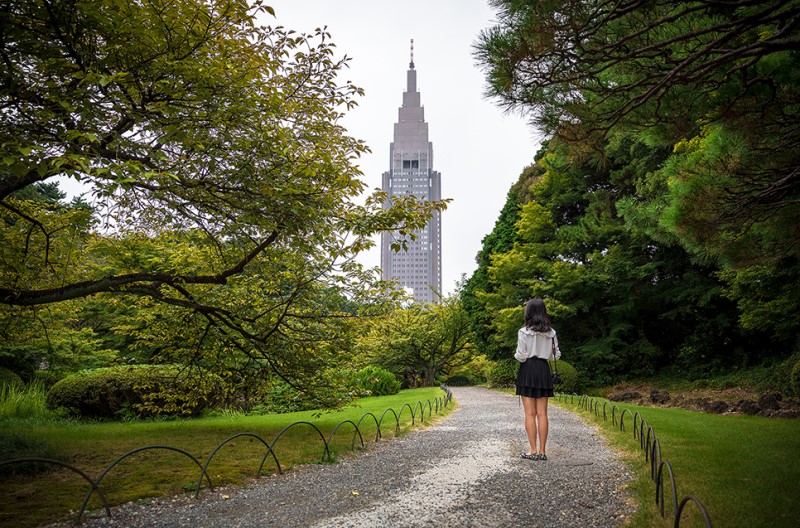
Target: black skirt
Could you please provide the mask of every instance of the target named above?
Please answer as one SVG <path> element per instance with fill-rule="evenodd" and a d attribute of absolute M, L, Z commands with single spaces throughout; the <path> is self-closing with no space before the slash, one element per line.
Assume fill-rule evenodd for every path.
<path fill-rule="evenodd" d="M 516 394 L 522 396 L 537 398 L 554 396 L 554 391 L 551 373 L 548 361 L 537 357 L 533 357 L 520 364 L 519 370 L 516 383 Z"/>

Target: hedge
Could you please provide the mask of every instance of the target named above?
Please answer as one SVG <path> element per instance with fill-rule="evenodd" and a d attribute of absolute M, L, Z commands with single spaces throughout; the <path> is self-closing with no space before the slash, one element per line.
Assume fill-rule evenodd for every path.
<path fill-rule="evenodd" d="M 46 403 L 49 408 L 62 410 L 65 414 L 96 418 L 109 418 L 123 416 L 127 414 L 143 417 L 160 415 L 196 416 L 206 408 L 218 402 L 224 393 L 221 379 L 213 374 L 166 365 L 136 365 L 103 368 L 80 372 L 66 377 L 58 382 L 48 391 Z"/>

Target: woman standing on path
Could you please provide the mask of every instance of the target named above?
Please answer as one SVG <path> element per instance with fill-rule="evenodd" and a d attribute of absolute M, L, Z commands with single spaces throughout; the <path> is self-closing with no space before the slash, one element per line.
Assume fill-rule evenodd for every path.
<path fill-rule="evenodd" d="M 522 454 L 523 458 L 533 460 L 548 460 L 545 453 L 548 430 L 548 419 L 547 412 L 548 398 L 554 396 L 553 386 L 550 368 L 547 359 L 551 357 L 558 359 L 560 355 L 556 333 L 552 327 L 543 300 L 538 297 L 528 301 L 525 308 L 524 325 L 518 332 L 518 340 L 515 358 L 521 363 L 516 382 L 516 394 L 522 397 L 525 416 L 525 427 L 531 448 L 527 454 Z"/>

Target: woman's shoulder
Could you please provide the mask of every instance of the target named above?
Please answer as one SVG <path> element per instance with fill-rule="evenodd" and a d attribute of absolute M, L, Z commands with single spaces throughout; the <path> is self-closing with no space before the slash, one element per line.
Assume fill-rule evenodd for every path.
<path fill-rule="evenodd" d="M 555 330 L 552 328 L 546 331 L 539 331 L 531 329 L 526 326 L 523 326 L 518 333 L 528 335 L 536 335 L 548 337 L 554 337 L 556 334 Z"/>

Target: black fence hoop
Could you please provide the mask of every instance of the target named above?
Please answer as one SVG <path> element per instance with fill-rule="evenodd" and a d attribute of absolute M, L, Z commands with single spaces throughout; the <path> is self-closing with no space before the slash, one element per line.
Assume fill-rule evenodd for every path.
<path fill-rule="evenodd" d="M 437 414 L 452 401 L 452 391 L 445 385 L 440 385 L 446 395 L 435 398 L 435 406 L 429 398 L 424 403 L 418 400 L 413 408 L 407 403 L 402 406 L 399 412 L 387 407 L 379 419 L 371 412 L 364 413 L 357 423 L 351 420 L 344 420 L 335 426 L 327 439 L 317 425 L 307 421 L 298 421 L 285 426 L 273 439 L 271 444 L 255 433 L 243 432 L 230 436 L 217 445 L 202 465 L 197 458 L 183 449 L 164 445 L 149 445 L 129 451 L 120 456 L 104 469 L 96 480 L 75 466 L 55 459 L 31 457 L 0 461 L 0 466 L 22 463 L 38 462 L 56 465 L 68 469 L 81 476 L 90 486 L 78 513 L 76 524 L 80 524 L 90 499 L 96 492 L 102 501 L 107 518 L 112 518 L 110 506 L 106 496 L 100 488 L 100 483 L 113 468 L 132 455 L 149 450 L 166 450 L 179 453 L 191 459 L 201 471 L 194 495 L 198 499 L 202 486 L 203 476 L 207 481 L 209 489 L 213 489 L 213 484 L 208 473 L 208 467 L 220 449 L 236 438 L 243 437 L 255 438 L 265 446 L 266 450 L 256 473 L 256 478 L 260 477 L 267 459 L 271 454 L 276 465 L 278 474 L 282 474 L 283 470 L 274 449 L 279 439 L 289 430 L 297 426 L 305 425 L 314 429 L 324 444 L 324 448 L 320 463 L 332 459 L 330 443 L 335 433 L 346 423 L 354 427 L 351 449 L 355 449 L 355 439 L 357 434 L 364 449 L 365 444 L 361 430 L 361 422 L 370 416 L 376 425 L 376 441 L 382 437 L 382 423 L 387 414 L 391 413 L 395 420 L 395 433 L 400 434 L 400 417 L 405 407 L 409 408 L 412 428 L 416 423 L 416 411 L 418 406 L 421 414 L 421 422 L 424 422 L 426 404 L 430 415 L 436 410 Z"/>
<path fill-rule="evenodd" d="M 268 443 L 261 437 L 253 433 L 243 432 L 231 436 L 220 443 L 209 455 L 202 469 L 202 472 L 198 481 L 194 497 L 198 498 L 202 483 L 202 479 L 205 474 L 207 477 L 207 470 L 210 463 L 213 458 L 220 449 L 229 442 L 240 437 L 253 437 L 260 441 L 267 449 L 267 454 L 272 453 L 277 465 L 277 460 Z M 256 478 L 259 478 L 261 469 L 260 467 L 256 474 Z"/>
<path fill-rule="evenodd" d="M 90 484 L 92 490 L 96 491 L 102 500 L 107 517 L 111 518 L 111 513 L 109 505 L 103 492 L 97 488 L 98 484 L 93 479 L 80 469 L 67 463 L 53 459 L 34 457 L 28 457 L 26 458 L 18 458 L 0 462 L 0 466 L 9 465 L 19 463 L 34 462 L 38 462 L 56 465 L 71 470 L 79 475 Z M 78 518 L 78 522 L 80 522 L 80 515 Z M 84 509 L 81 508 L 81 515 Z"/>
<path fill-rule="evenodd" d="M 356 423 L 351 420 L 344 420 L 336 425 L 331 432 L 326 442 L 326 445 L 329 446 L 332 439 L 337 430 L 343 425 L 350 424 L 354 427 L 354 431 L 353 440 L 351 445 L 351 449 L 355 449 L 355 439 L 356 433 L 360 440 L 362 450 L 365 446 L 362 435 L 359 428 Z M 328 448 L 328 460 L 331 461 L 332 460 L 330 451 Z"/>
<path fill-rule="evenodd" d="M 673 501 L 673 513 L 678 511 L 678 497 L 676 484 L 673 471 L 670 463 L 666 459 L 659 464 L 656 480 L 656 489 L 655 496 L 656 504 L 660 506 L 660 513 L 663 519 L 665 516 L 664 486 L 663 477 L 663 469 L 666 467 L 670 481 Z"/>
<path fill-rule="evenodd" d="M 113 468 L 124 460 L 133 455 L 144 451 L 153 450 L 166 450 L 176 452 L 184 455 L 188 457 L 200 468 L 201 472 L 200 482 L 204 474 L 210 487 L 214 488 L 210 478 L 201 464 L 198 459 L 191 454 L 182 449 L 170 446 L 158 445 L 151 445 L 138 448 L 127 452 L 119 457 L 107 467 L 100 475 L 95 482 L 95 486 L 87 493 L 78 514 L 78 523 L 81 520 L 89 501 L 95 490 L 99 490 L 99 486 L 101 482 L 105 477 Z"/>
<path fill-rule="evenodd" d="M 608 421 L 607 407 L 611 409 L 612 426 L 617 426 L 617 414 L 619 414 L 619 431 L 624 432 L 624 418 L 626 413 L 630 415 L 633 423 L 633 439 L 638 441 L 640 449 L 645 453 L 645 460 L 650 466 L 650 475 L 656 486 L 655 493 L 655 502 L 659 506 L 661 517 L 665 518 L 664 481 L 664 467 L 666 467 L 671 486 L 674 512 L 674 528 L 679 528 L 682 515 L 687 503 L 691 502 L 695 504 L 700 511 L 707 528 L 712 528 L 711 520 L 703 503 L 695 496 L 687 495 L 678 504 L 678 493 L 673 470 L 669 461 L 663 458 L 660 442 L 653 428 L 639 411 L 633 412 L 627 408 L 621 409 L 618 405 L 603 399 L 602 409 L 604 422 Z M 598 407 L 600 402 L 586 395 L 580 395 L 577 405 L 582 409 L 593 413 L 599 419 Z M 574 397 L 579 395 L 574 393 L 569 395 L 562 393 L 557 393 L 556 397 L 558 402 L 565 401 L 568 395 L 571 404 L 575 405 Z"/>
<path fill-rule="evenodd" d="M 373 413 L 367 412 L 360 418 L 358 422 L 356 428 L 360 428 L 362 422 L 365 418 L 369 416 L 374 420 L 377 430 L 375 439 L 376 443 L 381 437 L 380 423 Z"/>
<path fill-rule="evenodd" d="M 705 507 L 699 499 L 689 494 L 688 496 L 684 497 L 680 503 L 676 512 L 675 519 L 674 528 L 679 528 L 680 520 L 686 504 L 689 502 L 693 503 L 697 506 L 701 513 L 704 521 L 707 528 L 712 528 L 711 520 Z"/>

